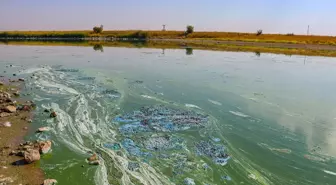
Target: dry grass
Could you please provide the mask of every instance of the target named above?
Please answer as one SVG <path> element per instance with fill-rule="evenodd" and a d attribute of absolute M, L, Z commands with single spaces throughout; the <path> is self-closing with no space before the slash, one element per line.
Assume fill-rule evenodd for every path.
<path fill-rule="evenodd" d="M 195 32 L 186 36 L 185 37 L 184 31 L 150 31 L 128 30 L 110 30 L 104 31 L 100 34 L 93 33 L 93 31 L 89 30 L 78 30 L 76 31 L 12 31 L 6 32 L 8 35 L 15 36 L 36 37 L 46 35 L 56 37 L 58 36 L 71 37 L 71 35 L 77 36 L 88 37 L 100 36 L 105 37 L 116 37 L 120 38 L 125 37 L 131 37 L 140 32 L 146 35 L 146 38 L 159 39 L 197 39 L 218 40 L 235 41 L 258 42 L 290 43 L 295 44 L 315 44 L 332 45 L 336 45 L 336 37 L 330 36 L 308 36 L 304 35 L 282 34 L 263 34 L 258 36 L 254 33 L 223 32 Z M 4 32 L 0 32 L 0 38 L 3 33 Z"/>

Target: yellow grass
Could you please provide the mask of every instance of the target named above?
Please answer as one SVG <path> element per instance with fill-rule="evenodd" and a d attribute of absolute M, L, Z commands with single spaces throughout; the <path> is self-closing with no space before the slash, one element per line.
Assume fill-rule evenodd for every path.
<path fill-rule="evenodd" d="M 330 36 L 317 36 L 313 35 L 309 36 L 303 35 L 297 35 L 275 34 L 263 34 L 258 36 L 254 33 L 223 32 L 195 32 L 185 37 L 184 31 L 141 31 L 142 33 L 146 33 L 147 37 L 151 39 L 190 39 L 188 40 L 199 39 L 224 41 L 235 41 L 258 42 L 285 43 L 300 44 L 315 44 L 332 45 L 336 45 L 336 37 Z M 107 37 L 128 37 L 140 31 L 138 30 L 108 30 L 104 31 L 100 34 L 96 34 L 89 30 L 76 30 L 72 31 L 8 31 L 7 33 L 10 35 L 22 35 L 31 36 L 52 35 L 56 36 L 59 35 L 63 35 L 67 34 L 71 37 L 71 34 L 79 34 L 85 37 L 92 37 L 96 36 Z M 0 32 L 0 35 L 4 32 Z"/>

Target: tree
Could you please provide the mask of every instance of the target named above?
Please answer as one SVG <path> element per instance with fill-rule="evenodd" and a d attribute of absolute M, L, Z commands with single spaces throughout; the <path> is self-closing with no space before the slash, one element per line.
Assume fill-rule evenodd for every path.
<path fill-rule="evenodd" d="M 186 34 L 190 34 L 194 32 L 194 27 L 190 25 L 189 24 L 186 28 Z"/>
<path fill-rule="evenodd" d="M 99 27 L 95 26 L 93 29 L 93 32 L 96 33 L 102 33 L 103 29 L 103 25 L 102 25 Z"/>
<path fill-rule="evenodd" d="M 260 28 L 258 31 L 257 29 L 257 36 L 261 35 L 263 32 Z"/>

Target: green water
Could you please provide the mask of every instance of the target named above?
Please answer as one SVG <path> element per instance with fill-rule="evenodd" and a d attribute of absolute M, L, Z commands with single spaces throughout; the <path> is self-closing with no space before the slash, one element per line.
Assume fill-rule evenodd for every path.
<path fill-rule="evenodd" d="M 57 179 L 60 184 L 179 184 L 184 184 L 184 178 L 193 178 L 196 184 L 336 184 L 336 135 L 335 131 L 336 121 L 336 58 L 290 56 L 265 54 L 222 52 L 193 50 L 192 54 L 183 50 L 135 49 L 123 48 L 104 48 L 104 52 L 98 52 L 88 47 L 76 47 L 0 46 L 0 66 L 4 75 L 11 76 L 13 72 L 27 79 L 23 93 L 30 93 L 26 97 L 32 99 L 38 104 L 32 127 L 49 126 L 52 130 L 48 133 L 37 135 L 31 132 L 26 139 L 51 139 L 53 143 L 53 151 L 42 158 L 41 165 L 48 177 Z M 112 120 L 117 116 L 137 110 L 144 106 L 159 104 L 209 115 L 209 126 L 198 130 L 189 130 L 170 134 L 183 139 L 185 147 L 178 151 L 170 151 L 183 156 L 185 164 L 181 174 L 173 174 L 174 166 L 181 160 L 152 158 L 147 161 L 131 155 L 123 148 L 117 151 L 102 147 L 103 143 L 119 143 L 123 138 L 118 129 L 120 125 Z M 219 144 L 224 145 L 231 158 L 225 166 L 216 165 L 208 157 L 196 155 L 194 144 L 201 140 L 209 140 L 209 136 L 220 139 Z M 84 159 L 90 156 L 90 152 L 98 152 L 103 162 L 100 166 L 89 166 Z M 54 108 L 59 115 L 55 121 L 42 112 L 46 108 Z M 136 171 L 127 170 L 128 161 L 138 162 L 141 167 Z M 211 168 L 206 170 L 201 166 L 206 162 Z M 222 179 L 221 176 L 229 176 L 231 180 Z"/>

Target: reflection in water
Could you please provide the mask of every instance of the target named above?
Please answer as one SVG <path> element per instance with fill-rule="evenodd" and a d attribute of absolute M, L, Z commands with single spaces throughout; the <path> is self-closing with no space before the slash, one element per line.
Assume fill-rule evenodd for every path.
<path fill-rule="evenodd" d="M 99 44 L 95 44 L 93 47 L 93 48 L 95 51 L 99 51 L 104 52 L 103 45 Z"/>
<path fill-rule="evenodd" d="M 186 48 L 186 55 L 193 55 L 193 48 Z"/>
<path fill-rule="evenodd" d="M 255 55 L 258 57 L 260 57 L 261 53 L 259 51 L 255 51 Z"/>

